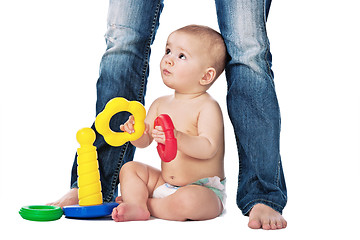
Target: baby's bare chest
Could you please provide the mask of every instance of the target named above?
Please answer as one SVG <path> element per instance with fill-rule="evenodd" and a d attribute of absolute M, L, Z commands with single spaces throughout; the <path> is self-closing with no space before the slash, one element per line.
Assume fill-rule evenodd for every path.
<path fill-rule="evenodd" d="M 175 127 L 177 130 L 185 132 L 191 135 L 197 135 L 198 133 L 198 120 L 200 112 L 200 111 L 199 107 L 189 104 L 165 104 L 159 108 L 159 114 L 168 114 L 171 118 L 173 122 Z"/>

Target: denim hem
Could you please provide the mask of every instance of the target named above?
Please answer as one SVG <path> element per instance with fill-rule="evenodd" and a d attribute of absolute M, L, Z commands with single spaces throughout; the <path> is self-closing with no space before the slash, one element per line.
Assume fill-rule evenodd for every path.
<path fill-rule="evenodd" d="M 263 199 L 255 199 L 246 204 L 243 208 L 239 206 L 240 210 L 242 211 L 243 215 L 248 216 L 250 211 L 255 205 L 260 203 L 266 205 L 270 207 L 281 214 L 285 206 L 283 206 L 277 203 L 273 202 L 269 200 Z"/>
<path fill-rule="evenodd" d="M 77 188 L 78 188 L 78 184 L 76 180 L 71 186 L 70 189 Z"/>

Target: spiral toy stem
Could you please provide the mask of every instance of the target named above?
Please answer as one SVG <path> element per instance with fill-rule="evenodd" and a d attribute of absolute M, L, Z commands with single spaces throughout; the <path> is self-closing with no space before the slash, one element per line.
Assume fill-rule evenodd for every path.
<path fill-rule="evenodd" d="M 78 143 L 79 141 L 80 146 L 77 150 L 78 158 L 77 156 L 78 172 L 78 184 L 79 206 L 87 206 L 98 205 L 103 203 L 102 196 L 100 178 L 98 167 L 97 153 L 96 148 L 93 144 L 95 140 L 96 136 L 94 131 L 90 128 L 84 128 L 79 130 L 76 136 Z"/>

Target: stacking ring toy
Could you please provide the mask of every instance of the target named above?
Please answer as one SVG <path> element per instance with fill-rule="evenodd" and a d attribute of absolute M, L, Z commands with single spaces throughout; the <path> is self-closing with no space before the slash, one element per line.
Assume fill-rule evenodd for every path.
<path fill-rule="evenodd" d="M 144 121 L 146 116 L 146 111 L 144 107 L 140 102 L 134 101 L 129 101 L 124 98 L 118 97 L 114 98 L 107 103 L 104 110 L 96 117 L 95 123 L 95 127 L 98 132 L 103 136 L 105 140 L 109 145 L 116 146 L 120 146 L 124 144 L 129 141 L 133 141 L 141 137 L 145 129 Z M 134 133 L 130 134 L 126 132 L 115 132 L 110 129 L 110 119 L 117 113 L 121 112 L 126 111 L 130 113 L 134 116 L 135 121 L 134 128 Z"/>
<path fill-rule="evenodd" d="M 108 203 L 103 203 L 101 188 L 100 175 L 98 168 L 97 152 L 96 148 L 93 144 L 96 137 L 95 132 L 90 128 L 84 128 L 79 130 L 76 137 L 81 147 L 76 150 L 78 155 L 77 160 L 78 166 L 77 170 L 78 176 L 78 187 L 79 205 L 67 206 L 63 207 L 63 211 L 60 207 L 42 205 L 24 206 L 19 212 L 22 218 L 34 221 L 51 221 L 59 219 L 64 213 L 66 217 L 75 218 L 92 218 L 105 216 L 111 214 L 112 210 L 119 204 L 114 202 Z M 141 137 L 145 129 L 145 125 L 144 121 L 146 116 L 146 111 L 144 107 L 140 102 L 134 101 L 127 101 L 126 99 L 118 97 L 111 100 L 107 103 L 104 110 L 99 114 L 95 120 L 95 127 L 109 145 L 116 146 L 120 146 L 129 141 L 133 141 Z M 126 132 L 115 132 L 110 129 L 110 120 L 116 113 L 126 111 L 132 114 L 135 120 L 134 129 L 134 133 L 130 134 Z"/>
<path fill-rule="evenodd" d="M 166 162 L 170 162 L 171 161 L 176 157 L 177 151 L 177 141 L 174 135 L 174 126 L 172 121 L 168 114 L 161 114 L 155 119 L 154 124 L 154 128 L 157 126 L 161 126 L 165 134 L 165 144 L 158 143 L 157 148 L 158 153 L 162 161 Z"/>
<path fill-rule="evenodd" d="M 60 207 L 43 205 L 33 205 L 29 206 L 25 206 L 20 209 L 19 213 L 21 217 L 27 220 L 36 221 L 52 221 L 60 219 L 62 217 L 63 213 L 62 209 Z"/>
<path fill-rule="evenodd" d="M 103 203 L 103 198 L 101 190 L 100 173 L 98 169 L 97 151 L 95 146 L 93 146 L 96 136 L 94 130 L 90 128 L 84 128 L 77 131 L 76 138 L 81 147 L 77 149 L 77 155 L 78 195 L 79 201 L 78 205 L 66 206 L 63 207 L 64 215 L 69 218 L 93 218 L 105 216 L 111 214 L 112 210 L 119 204 L 114 202 L 108 203 Z"/>

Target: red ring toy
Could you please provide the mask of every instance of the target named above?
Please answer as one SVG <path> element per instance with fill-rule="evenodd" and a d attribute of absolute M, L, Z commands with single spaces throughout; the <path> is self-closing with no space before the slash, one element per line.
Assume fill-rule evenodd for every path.
<path fill-rule="evenodd" d="M 174 126 L 172 121 L 168 114 L 161 114 L 155 119 L 154 124 L 154 128 L 157 126 L 161 126 L 165 134 L 165 144 L 158 143 L 157 148 L 158 153 L 162 161 L 166 162 L 170 162 L 171 161 L 176 157 L 177 153 L 177 141 L 174 135 Z"/>

